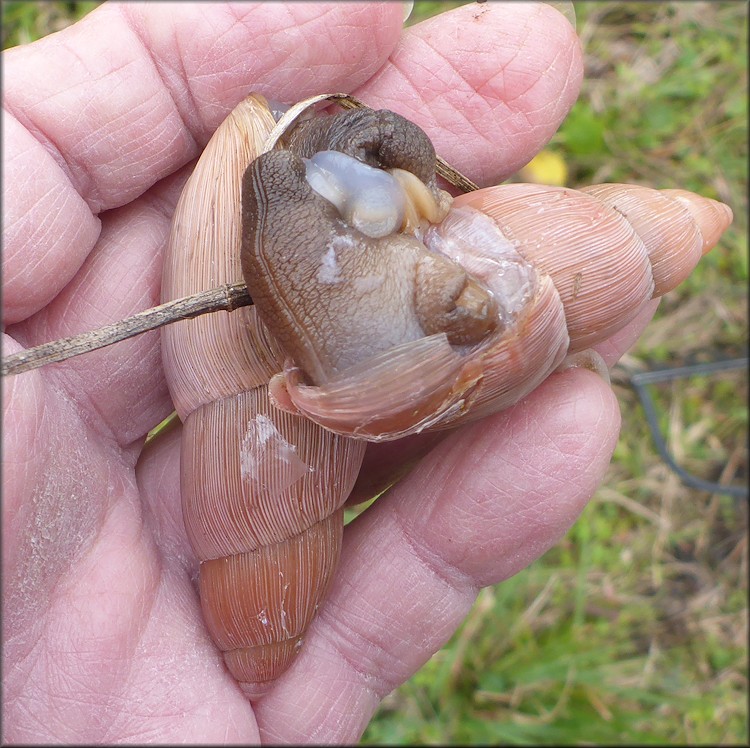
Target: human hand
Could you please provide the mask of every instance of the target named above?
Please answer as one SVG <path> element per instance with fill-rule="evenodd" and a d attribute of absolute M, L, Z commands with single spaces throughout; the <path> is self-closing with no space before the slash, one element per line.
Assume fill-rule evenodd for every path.
<path fill-rule="evenodd" d="M 5 740 L 11 742 L 351 741 L 359 737 L 383 695 L 410 676 L 446 641 L 468 611 L 480 586 L 498 582 L 526 566 L 560 538 L 580 512 L 606 470 L 620 428 L 616 400 L 604 381 L 580 368 L 555 375 L 518 407 L 449 434 L 404 480 L 346 530 L 341 570 L 294 666 L 267 695 L 251 704 L 242 696 L 203 627 L 193 581 L 197 566 L 182 526 L 178 490 L 179 428 L 144 450 L 144 434 L 172 410 L 163 375 L 156 332 L 5 382 L 3 554 Z M 551 137 L 577 96 L 582 70 L 578 41 L 564 18 L 546 5 L 468 6 L 402 32 L 400 4 L 333 5 L 106 5 L 70 30 L 5 54 L 4 311 L 6 352 L 92 329 L 158 303 L 162 255 L 176 198 L 194 159 L 227 112 L 252 89 L 287 102 L 323 91 L 347 90 L 374 106 L 394 109 L 423 126 L 442 156 L 483 185 L 499 181 L 525 163 Z M 599 350 L 610 365 L 634 342 L 656 306 L 650 302 L 638 319 Z M 392 451 L 372 450 L 371 472 L 391 464 Z"/>

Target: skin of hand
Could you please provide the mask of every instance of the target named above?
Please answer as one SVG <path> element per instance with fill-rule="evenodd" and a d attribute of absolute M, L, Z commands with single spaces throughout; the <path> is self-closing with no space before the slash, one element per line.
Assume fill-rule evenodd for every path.
<path fill-rule="evenodd" d="M 160 362 L 159 332 L 151 332 L 108 348 L 3 381 L 3 742 L 356 742 L 384 695 L 411 676 L 455 632 L 482 586 L 498 583 L 531 563 L 564 536 L 602 479 L 617 439 L 620 421 L 616 399 L 606 383 L 590 370 L 572 369 L 555 375 L 515 408 L 447 434 L 403 480 L 346 529 L 341 567 L 295 664 L 264 696 L 251 704 L 237 687 L 204 629 L 195 584 L 197 565 L 183 530 L 179 500 L 179 427 L 144 450 L 145 433 L 173 410 Z M 4 53 L 4 238 L 3 271 L 4 354 L 107 324 L 159 303 L 161 259 L 179 190 L 212 132 L 241 98 L 254 90 L 288 103 L 322 91 L 348 91 L 377 108 L 392 108 L 424 127 L 442 156 L 481 184 L 497 183 L 528 161 L 552 136 L 576 99 L 582 76 L 582 55 L 573 29 L 560 13 L 545 4 L 470 4 L 403 31 L 401 3 L 291 3 L 287 4 L 108 3 L 68 30 Z M 657 305 L 653 303 L 626 329 L 598 349 L 610 366 L 636 340 Z M 394 452 L 373 449 L 366 469 L 384 472 Z"/>

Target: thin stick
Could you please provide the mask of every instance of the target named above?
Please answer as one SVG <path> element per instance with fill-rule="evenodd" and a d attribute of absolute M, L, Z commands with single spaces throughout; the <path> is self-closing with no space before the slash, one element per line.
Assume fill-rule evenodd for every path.
<path fill-rule="evenodd" d="M 480 188 L 475 183 L 466 177 L 439 156 L 437 156 L 436 173 L 445 179 L 451 184 L 466 193 L 478 190 Z"/>
<path fill-rule="evenodd" d="M 168 302 L 102 328 L 28 349 L 3 358 L 1 370 L 2 376 L 19 374 L 52 363 L 56 363 L 86 352 L 99 349 L 159 327 L 181 320 L 188 319 L 210 312 L 221 311 L 231 312 L 236 309 L 253 303 L 244 283 L 223 286 L 193 295 Z"/>

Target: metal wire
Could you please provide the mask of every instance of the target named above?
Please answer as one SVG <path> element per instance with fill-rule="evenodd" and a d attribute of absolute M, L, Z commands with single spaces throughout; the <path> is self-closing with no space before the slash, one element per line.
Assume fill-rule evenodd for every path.
<path fill-rule="evenodd" d="M 679 476 L 683 483 L 694 488 L 714 493 L 720 493 L 740 498 L 748 497 L 748 486 L 726 485 L 708 481 L 693 475 L 678 464 L 670 452 L 660 429 L 655 405 L 647 387 L 652 384 L 679 379 L 748 367 L 748 357 L 733 359 L 727 359 L 693 365 L 629 374 L 629 381 L 641 402 L 654 443 L 661 457 L 671 470 Z"/>

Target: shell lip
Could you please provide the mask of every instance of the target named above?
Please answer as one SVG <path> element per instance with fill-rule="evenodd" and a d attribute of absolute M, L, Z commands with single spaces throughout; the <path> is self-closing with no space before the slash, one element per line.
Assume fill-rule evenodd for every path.
<path fill-rule="evenodd" d="M 273 378 L 270 389 L 278 408 L 294 411 L 332 432 L 345 436 L 376 442 L 393 440 L 453 422 L 470 408 L 484 375 L 483 356 L 477 353 L 489 343 L 484 342 L 474 347 L 471 357 L 458 352 L 448 342 L 445 334 L 441 333 L 394 347 L 359 365 L 351 367 L 324 385 L 307 384 L 303 370 L 288 360 L 282 373 Z"/>

